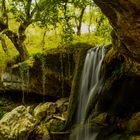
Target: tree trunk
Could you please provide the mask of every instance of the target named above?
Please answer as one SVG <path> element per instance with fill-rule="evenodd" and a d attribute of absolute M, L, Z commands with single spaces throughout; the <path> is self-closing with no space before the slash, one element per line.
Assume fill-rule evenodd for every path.
<path fill-rule="evenodd" d="M 134 60 L 140 62 L 140 13 L 140 1 L 138 0 L 112 0 L 114 1 L 108 0 L 94 0 L 95 3 L 100 7 L 102 11 L 108 18 L 112 27 L 113 27 L 113 32 L 112 36 L 113 44 L 114 49 L 126 57 Z"/>
<path fill-rule="evenodd" d="M 5 39 L 1 36 L 0 35 L 1 44 L 3 49 L 6 54 L 8 49 L 6 44 L 5 42 Z"/>
<path fill-rule="evenodd" d="M 45 27 L 44 31 L 41 43 L 42 49 L 43 50 L 44 50 L 45 44 L 45 39 L 46 33 L 47 31 Z"/>
<path fill-rule="evenodd" d="M 79 25 L 78 23 L 77 30 L 77 35 L 80 36 L 81 34 L 81 29 L 82 23 L 84 12 L 86 7 L 83 7 L 80 14 L 78 21 Z"/>
<path fill-rule="evenodd" d="M 27 59 L 29 55 L 27 50 L 23 42 L 23 40 L 20 40 L 20 39 L 17 34 L 9 30 L 8 29 L 5 33 L 12 42 L 19 53 L 21 58 L 21 60 L 23 60 Z"/>

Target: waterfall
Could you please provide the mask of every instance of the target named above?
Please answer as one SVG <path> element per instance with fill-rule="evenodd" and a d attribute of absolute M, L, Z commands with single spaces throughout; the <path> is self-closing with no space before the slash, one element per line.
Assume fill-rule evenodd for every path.
<path fill-rule="evenodd" d="M 82 73 L 81 82 L 79 93 L 79 102 L 77 110 L 76 121 L 76 123 L 78 126 L 75 132 L 75 135 L 73 139 L 78 140 L 95 140 L 98 134 L 99 133 L 95 132 L 96 133 L 90 132 L 89 124 L 86 117 L 87 117 L 87 113 L 92 111 L 91 110 L 90 106 L 92 103 L 92 109 L 95 108 L 96 103 L 93 103 L 94 98 L 99 94 L 102 87 L 102 85 L 103 77 L 101 76 L 102 66 L 102 62 L 106 51 L 105 47 L 97 47 L 90 49 L 87 53 L 85 60 L 83 69 Z"/>

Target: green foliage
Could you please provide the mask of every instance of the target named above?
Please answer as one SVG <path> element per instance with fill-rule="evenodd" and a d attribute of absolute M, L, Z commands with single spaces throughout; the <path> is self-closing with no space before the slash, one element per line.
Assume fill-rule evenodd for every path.
<path fill-rule="evenodd" d="M 25 61 L 19 65 L 20 71 L 21 76 L 25 77 L 25 73 L 26 75 L 29 68 L 28 63 L 27 65 L 26 61 Z"/>
<path fill-rule="evenodd" d="M 5 114 L 10 111 L 17 106 L 10 100 L 2 96 L 2 93 L 0 93 L 0 118 L 2 118 L 4 114 Z"/>
<path fill-rule="evenodd" d="M 111 26 L 110 26 L 107 18 L 101 13 L 98 14 L 100 15 L 98 15 L 96 20 L 97 22 L 95 31 L 95 35 L 99 36 L 103 38 L 105 38 L 109 40 L 111 40 L 111 35 L 110 35 L 112 30 Z"/>
<path fill-rule="evenodd" d="M 93 1 L 87 0 L 74 0 L 70 1 L 54 0 L 38 0 L 34 1 L 34 0 L 29 1 L 25 0 L 10 0 L 5 2 L 6 10 L 8 18 L 8 24 L 9 30 L 18 35 L 19 39 L 20 39 L 19 35 L 21 32 L 21 29 L 26 31 L 22 31 L 22 33 L 27 37 L 23 40 L 23 44 L 27 47 L 29 54 L 30 55 L 37 53 L 41 53 L 45 50 L 52 49 L 50 48 L 55 48 L 69 44 L 78 43 L 76 42 L 86 43 L 94 45 L 101 45 L 110 43 L 110 33 L 111 29 L 107 20 L 105 16 L 103 16 L 101 12 L 94 3 Z M 5 41 L 9 52 L 5 55 L 2 49 L 0 47 L 0 56 L 1 54 L 0 60 L 1 64 L 0 65 L 0 71 L 2 71 L 3 64 L 9 59 L 13 59 L 18 53 L 14 47 L 15 47 L 7 35 L 4 35 Z M 88 28 L 84 33 L 85 27 L 81 26 L 81 31 L 82 33 L 80 37 L 76 35 L 76 29 L 80 22 L 81 22 L 81 25 L 85 24 Z M 81 21 L 80 20 L 80 16 L 82 8 L 86 8 L 83 16 Z M 0 12 L 0 21 L 3 20 L 3 14 L 1 9 Z M 0 35 L 5 34 L 6 30 L 0 30 Z M 87 30 L 90 28 L 94 28 L 94 30 Z M 0 5 L 2 7 L 1 2 Z M 1 29 L 1 23 L 0 26 Z"/>
<path fill-rule="evenodd" d="M 60 120 L 52 119 L 47 123 L 47 127 L 49 131 L 58 132 L 63 131 L 65 127 L 65 122 L 64 122 Z"/>
<path fill-rule="evenodd" d="M 128 140 L 129 139 L 127 135 L 117 134 L 112 134 L 108 140 Z"/>

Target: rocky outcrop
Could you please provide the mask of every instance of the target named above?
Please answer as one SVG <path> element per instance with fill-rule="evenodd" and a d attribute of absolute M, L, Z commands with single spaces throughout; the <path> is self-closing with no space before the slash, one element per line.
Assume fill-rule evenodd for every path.
<path fill-rule="evenodd" d="M 131 115 L 126 117 L 127 118 L 121 118 L 117 116 L 113 116 L 113 115 L 106 112 L 107 113 L 96 114 L 93 119 L 92 119 L 90 123 L 94 126 L 98 128 L 100 130 L 98 135 L 96 139 L 99 140 L 101 139 L 106 140 L 139 140 L 140 138 L 139 131 L 140 133 L 140 121 L 139 117 L 140 113 L 138 112 L 135 113 Z"/>
<path fill-rule="evenodd" d="M 140 76 L 140 13 L 140 1 L 138 0 L 112 0 L 114 1 L 106 0 L 94 0 L 95 3 L 101 8 L 102 12 L 106 15 L 109 20 L 110 23 L 113 28 L 112 35 L 112 42 L 114 51 L 118 54 L 121 54 L 125 59 L 126 67 L 126 71 L 130 70 L 130 73 L 134 73 Z"/>
<path fill-rule="evenodd" d="M 58 140 L 60 138 L 59 134 L 61 134 L 61 140 L 63 136 L 63 135 L 67 134 L 67 139 L 69 133 L 65 133 L 65 123 L 67 118 L 63 115 L 67 112 L 68 106 L 68 98 L 63 98 L 61 99 L 60 99 L 55 102 L 49 102 L 38 104 L 36 107 L 32 106 L 28 106 L 26 107 L 22 105 L 15 108 L 15 109 L 8 113 L 4 115 L 2 119 L 0 121 L 0 140 L 16 140 L 14 139 L 23 140 L 49 140 L 53 140 L 53 136 L 55 135 L 55 140 L 57 140 L 57 137 L 59 137 Z"/>
<path fill-rule="evenodd" d="M 113 33 L 112 38 L 113 36 L 113 42 L 114 48 L 118 50 L 120 53 L 135 59 L 135 60 L 140 61 L 140 20 L 140 14 L 139 16 L 140 10 L 140 2 L 137 0 L 116 0 L 112 1 L 108 0 L 94 0 L 96 4 L 100 7 L 102 11 L 108 18 L 113 28 Z"/>
<path fill-rule="evenodd" d="M 29 114 L 27 110 L 24 106 L 20 106 L 16 108 L 10 112 L 5 115 L 0 121 L 0 139 L 7 140 L 12 140 L 17 139 L 17 138 L 22 140 L 23 139 L 27 139 L 30 132 L 35 126 L 36 122 L 35 118 L 30 114 Z"/>
<path fill-rule="evenodd" d="M 93 128 L 95 127 L 99 128 L 99 134 L 97 138 L 97 140 L 103 139 L 104 140 L 113 140 L 111 139 L 120 140 L 132 140 L 132 139 L 136 140 L 140 139 L 139 131 L 140 123 L 139 115 L 140 107 L 139 101 L 140 99 L 140 93 L 139 95 L 140 88 L 139 84 L 140 82 L 140 78 L 136 73 L 132 75 L 132 73 L 124 71 L 126 70 L 124 57 L 116 55 L 118 56 L 116 57 L 112 52 L 110 61 L 106 61 L 106 57 L 104 61 L 105 65 L 104 69 L 105 67 L 104 83 L 96 104 L 96 110 L 92 104 L 90 109 L 93 110 L 90 112 L 89 119 L 91 119 L 91 123 L 93 124 Z"/>
<path fill-rule="evenodd" d="M 74 74 L 75 65 L 77 62 L 77 56 L 80 55 L 79 52 L 81 50 L 85 51 L 92 46 L 90 46 L 86 44 L 76 44 L 76 45 L 64 48 L 60 48 L 49 50 L 43 54 L 36 54 L 32 57 L 25 61 L 19 63 L 17 60 L 13 62 L 8 62 L 4 72 L 2 76 L 3 88 L 6 91 L 22 91 L 25 93 L 30 93 L 28 92 L 36 93 L 41 95 L 45 95 L 55 97 L 57 98 L 62 97 L 68 97 L 70 94 L 71 87 Z"/>

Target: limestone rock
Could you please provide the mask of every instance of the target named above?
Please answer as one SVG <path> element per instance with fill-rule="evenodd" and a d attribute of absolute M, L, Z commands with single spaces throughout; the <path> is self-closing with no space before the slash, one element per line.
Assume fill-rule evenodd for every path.
<path fill-rule="evenodd" d="M 140 131 L 140 112 L 136 112 L 138 113 L 133 114 L 131 118 L 128 123 L 128 130 L 132 132 L 135 132 Z"/>
<path fill-rule="evenodd" d="M 140 10 L 140 2 L 137 0 L 116 0 L 112 1 L 108 0 L 94 0 L 96 4 L 100 7 L 102 11 L 108 18 L 114 30 L 112 35 L 114 48 L 118 50 L 118 52 L 126 56 L 136 60 L 139 61 L 140 59 L 140 18 L 140 14 L 139 16 Z"/>
<path fill-rule="evenodd" d="M 46 126 L 46 125 L 41 123 L 41 124 L 36 127 L 30 135 L 28 140 L 51 140 L 49 132 Z"/>
<path fill-rule="evenodd" d="M 47 103 L 42 103 L 37 106 L 34 110 L 34 115 L 37 120 L 42 120 L 44 117 L 49 116 L 55 113 L 56 111 L 56 104 L 52 102 L 45 102 Z"/>
<path fill-rule="evenodd" d="M 129 140 L 140 140 L 140 136 L 136 136 L 138 135 L 134 136 L 130 136 Z"/>
<path fill-rule="evenodd" d="M 18 139 L 23 140 L 27 140 L 29 134 L 33 129 L 36 123 L 36 121 L 31 114 L 29 114 L 26 108 L 27 107 L 25 107 L 21 105 L 10 112 L 4 115 L 4 116 L 0 121 L 0 139 L 3 140 L 13 140 Z"/>
<path fill-rule="evenodd" d="M 18 61 L 20 60 L 14 59 L 11 63 L 11 61 L 7 62 L 7 63 L 4 70 L 3 69 L 2 80 L 3 86 L 0 85 L 0 89 L 7 91 L 21 92 L 23 90 L 28 93 L 33 93 L 59 98 L 65 97 L 69 97 L 72 84 L 72 80 L 75 72 L 75 66 L 77 62 L 77 56 L 81 54 L 84 59 L 84 56 L 82 52 L 86 53 L 86 52 L 89 48 L 93 47 L 95 47 L 88 44 L 80 43 L 79 43 L 65 47 L 55 48 L 47 51 L 43 53 L 39 53 L 35 54 L 28 59 L 28 60 L 21 62 Z"/>
<path fill-rule="evenodd" d="M 8 63 L 3 73 L 2 78 L 3 88 L 7 91 L 19 91 L 24 90 L 25 92 L 29 92 L 36 93 L 42 95 L 46 95 L 54 97 L 68 97 L 70 92 L 72 78 L 75 66 L 74 57 L 73 52 L 76 50 L 70 48 L 64 49 L 65 48 L 60 49 L 56 49 L 48 50 L 47 52 L 42 54 L 40 53 L 35 54 L 34 56 L 23 62 Z M 63 83 L 63 88 L 62 86 Z"/>
<path fill-rule="evenodd" d="M 97 124 L 104 125 L 105 121 L 106 123 L 107 113 L 102 113 L 100 114 L 94 118 L 93 119 L 92 121 Z"/>
<path fill-rule="evenodd" d="M 5 72 L 2 76 L 1 78 L 3 83 L 3 86 L 7 89 L 5 90 L 10 90 L 8 89 L 13 90 L 16 88 L 18 90 L 20 90 L 22 87 L 22 80 L 16 75 L 10 74 L 12 73 Z"/>
<path fill-rule="evenodd" d="M 58 132 L 60 132 L 64 130 L 65 126 L 65 121 L 57 119 L 51 119 L 49 122 L 48 121 L 46 125 L 49 131 Z"/>
<path fill-rule="evenodd" d="M 64 104 L 64 103 L 68 102 L 69 99 L 67 98 L 60 98 L 60 99 L 56 101 L 57 106 L 58 108 Z"/>
<path fill-rule="evenodd" d="M 67 111 L 68 107 L 68 98 L 60 98 L 60 99 L 56 101 L 57 108 L 59 112 L 59 113 L 63 114 L 62 113 Z"/>

